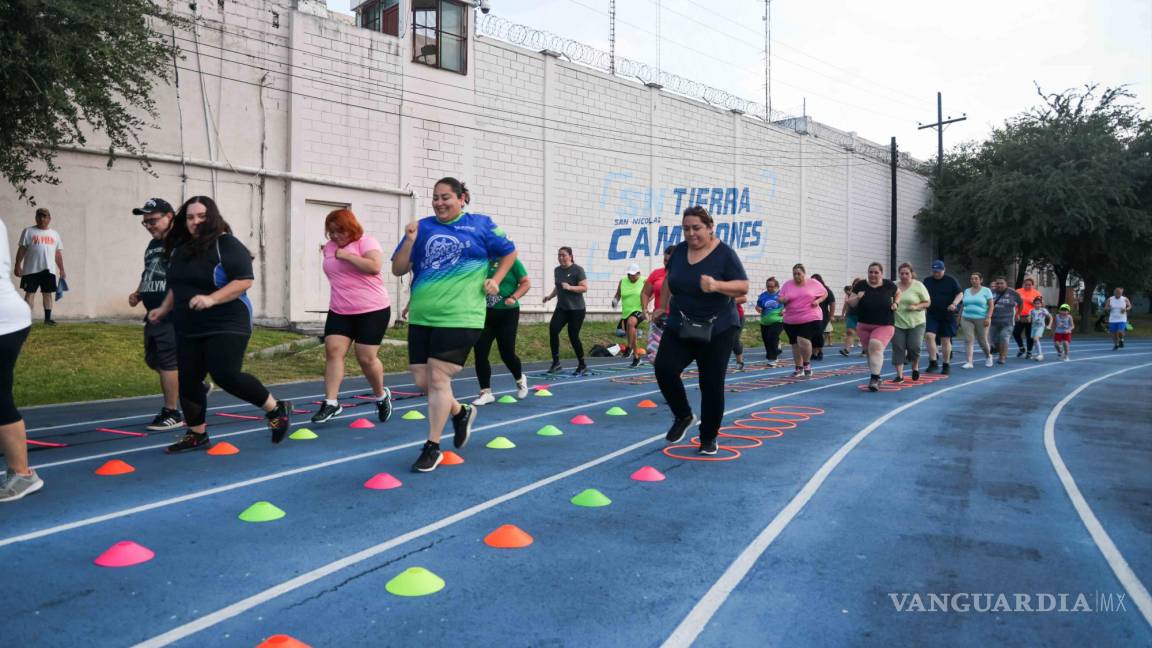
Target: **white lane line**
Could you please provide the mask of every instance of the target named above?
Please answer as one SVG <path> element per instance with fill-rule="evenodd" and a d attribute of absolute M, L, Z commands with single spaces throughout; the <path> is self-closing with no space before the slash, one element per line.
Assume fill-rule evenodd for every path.
<path fill-rule="evenodd" d="M 153 413 L 141 414 L 111 418 L 79 421 L 65 424 L 29 428 L 25 431 L 29 433 L 89 425 L 123 421 L 138 418 L 147 418 L 154 415 Z M 121 400 L 155 397 L 160 395 L 148 395 L 118 399 L 106 399 L 68 403 L 48 404 L 34 407 L 37 409 L 57 407 L 63 409 L 87 404 L 112 403 Z M 228 405 L 211 407 L 206 411 L 212 411 L 238 408 L 243 407 L 252 407 L 247 403 L 242 402 Z M 325 394 L 321 393 L 288 398 L 292 400 L 322 398 Z M 364 391 L 368 386 L 340 391 L 338 395 Z M 622 365 L 629 363 L 621 361 L 597 365 L 591 368 Z M 409 387 L 415 386 L 414 382 L 395 385 L 385 385 L 390 388 Z M 475 376 L 452 378 L 452 382 L 475 380 Z M 493 378 L 507 376 L 512 376 L 509 372 L 493 374 Z M 297 383 L 284 383 L 273 387 L 287 387 Z M 357 380 L 363 377 L 351 377 L 348 381 Z M 311 380 L 299 382 L 317 382 Z"/>
<path fill-rule="evenodd" d="M 287 477 L 418 446 L 425 442 L 423 438 L 419 440 L 296 468 L 191 493 L 83 519 L 27 533 L 0 539 L 0 547 L 36 539 L 74 529 L 93 525 L 131 515 Z M 474 432 L 497 428 L 537 419 L 653 394 L 660 393 L 657 389 L 549 411 L 474 428 Z M 746 375 L 753 375 L 758 372 L 750 372 Z"/>
<path fill-rule="evenodd" d="M 899 414 L 922 403 L 956 390 L 1017 373 L 1061 365 L 1064 363 L 1042 363 L 1034 366 L 1004 371 L 955 385 L 944 387 L 894 409 L 875 420 L 857 433 L 837 450 L 817 471 L 759 535 L 743 550 L 664 642 L 663 648 L 690 647 L 707 624 L 768 548 L 812 498 L 833 471 L 853 449 L 875 430 Z M 1075 359 L 1070 362 L 1087 361 L 1118 357 L 1113 355 Z"/>
<path fill-rule="evenodd" d="M 1152 626 L 1152 596 L 1122 555 L 1086 501 L 1058 451 L 1055 440 L 1055 424 L 1065 406 L 1086 389 L 1094 384 L 1127 372 L 1152 366 L 1152 362 L 1113 372 L 1086 382 L 1071 392 L 1054 407 L 1046 421 L 1044 429 L 1044 442 L 1047 454 L 1065 490 L 1081 520 L 1108 564 L 1148 624 Z"/>
<path fill-rule="evenodd" d="M 610 453 L 473 506 L 414 530 L 317 568 L 138 644 L 136 648 L 151 648 L 168 645 L 239 615 L 252 608 L 314 582 L 350 566 L 360 563 L 399 545 L 427 535 L 511 500 L 604 463 L 664 438 L 664 434 L 658 434 Z M 859 382 L 867 378 L 862 377 L 771 397 L 726 411 L 728 415 L 779 400 Z"/>
<path fill-rule="evenodd" d="M 134 447 L 40 464 L 31 467 L 38 470 L 66 465 L 165 448 L 173 442 L 168 441 L 163 443 Z M 609 380 L 619 377 L 639 375 L 644 375 L 624 372 L 615 375 L 579 379 L 558 383 L 559 387 Z M 225 433 L 211 433 L 212 439 L 221 439 L 258 432 L 268 432 L 265 425 L 253 427 Z M 395 407 L 394 412 L 426 406 L 426 401 Z M 332 421 L 359 417 L 363 412 L 354 412 L 334 417 Z M 752 376 L 762 373 L 773 375 L 770 370 L 744 372 L 741 376 Z M 828 368 L 856 364 L 851 362 L 824 365 Z M 500 391 L 493 391 L 494 395 L 515 393 L 515 389 Z M 292 426 L 307 425 L 306 421 L 298 421 Z M 775 372 L 782 375 L 791 370 L 780 370 Z"/>

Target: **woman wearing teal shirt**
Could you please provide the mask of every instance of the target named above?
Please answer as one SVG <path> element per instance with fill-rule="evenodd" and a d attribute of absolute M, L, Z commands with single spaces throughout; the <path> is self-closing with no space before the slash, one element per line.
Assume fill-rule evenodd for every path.
<path fill-rule="evenodd" d="M 926 326 L 926 310 L 930 307 L 931 301 L 928 291 L 922 282 L 916 279 L 913 267 L 905 262 L 898 267 L 900 298 L 894 320 L 895 332 L 892 342 L 892 361 L 897 374 L 892 383 L 903 383 L 905 362 L 911 365 L 911 381 L 918 381 L 920 376 L 919 363 L 921 348 Z"/>
<path fill-rule="evenodd" d="M 948 310 L 952 312 L 957 311 L 957 306 L 962 304 L 962 314 L 961 329 L 966 341 L 966 362 L 961 368 L 972 369 L 974 352 L 973 339 L 977 339 L 986 356 L 986 367 L 992 367 L 993 361 L 987 336 L 988 328 L 991 322 L 993 299 L 992 291 L 982 285 L 982 275 L 978 272 L 973 272 L 970 276 L 970 287 L 957 296 Z"/>
<path fill-rule="evenodd" d="M 528 396 L 527 380 L 522 371 L 522 363 L 516 353 L 516 343 L 520 309 L 519 300 L 532 288 L 524 265 L 517 259 L 500 284 L 497 294 L 487 296 L 487 309 L 484 329 L 474 348 L 476 376 L 480 387 L 480 396 L 471 404 L 486 405 L 496 401 L 491 389 L 492 368 L 489 359 L 492 343 L 496 342 L 501 359 L 512 374 L 517 387 L 516 397 L 521 400 Z M 492 260 L 489 265 L 489 279 L 494 275 L 499 265 L 498 261 Z"/>

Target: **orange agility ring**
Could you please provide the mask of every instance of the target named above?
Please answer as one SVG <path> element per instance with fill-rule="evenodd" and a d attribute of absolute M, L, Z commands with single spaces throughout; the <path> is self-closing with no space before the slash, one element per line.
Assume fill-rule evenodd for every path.
<path fill-rule="evenodd" d="M 678 445 L 668 446 L 663 449 L 663 453 L 667 456 L 683 460 L 696 461 L 731 461 L 739 458 L 741 454 L 739 450 L 721 445 L 717 445 L 720 452 L 732 453 L 728 456 L 717 455 L 715 456 L 708 456 L 696 454 L 698 446 L 687 444 Z M 688 449 L 694 453 L 690 455 L 683 455 L 676 452 L 683 449 Z"/>

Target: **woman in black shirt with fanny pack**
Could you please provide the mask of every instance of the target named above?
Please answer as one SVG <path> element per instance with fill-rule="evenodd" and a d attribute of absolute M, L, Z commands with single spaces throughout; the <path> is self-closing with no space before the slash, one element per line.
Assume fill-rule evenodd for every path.
<path fill-rule="evenodd" d="M 678 443 L 695 420 L 680 374 L 693 360 L 697 363 L 701 396 L 700 455 L 714 455 L 717 451 L 717 438 L 724 411 L 724 382 L 733 345 L 741 330 L 734 299 L 748 292 L 747 274 L 739 258 L 732 249 L 714 236 L 714 220 L 703 207 L 695 206 L 684 210 L 682 224 L 685 241 L 677 246 L 670 258 L 660 300 L 667 313 L 667 321 L 654 365 L 659 387 L 676 418 L 666 436 L 667 442 Z"/>

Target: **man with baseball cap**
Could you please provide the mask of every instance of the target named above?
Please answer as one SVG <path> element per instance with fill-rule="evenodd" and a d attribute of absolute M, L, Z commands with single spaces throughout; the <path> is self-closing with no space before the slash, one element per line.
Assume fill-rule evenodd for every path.
<path fill-rule="evenodd" d="M 641 270 L 638 264 L 632 263 L 628 268 L 626 278 L 620 280 L 613 302 L 614 306 L 619 304 L 621 309 L 621 319 L 627 334 L 628 354 L 633 355 L 632 367 L 636 367 L 640 361 L 640 355 L 635 353 L 637 346 L 637 328 L 644 320 L 642 297 L 645 282 L 641 280 Z"/>
<path fill-rule="evenodd" d="M 142 217 L 141 223 L 148 231 L 152 238 L 144 253 L 144 267 L 138 287 L 128 298 L 129 305 L 134 307 L 142 303 L 148 311 L 158 308 L 164 300 L 167 293 L 168 260 L 164 252 L 164 239 L 171 227 L 175 216 L 172 206 L 162 198 L 151 198 L 141 207 L 132 209 L 133 214 Z M 170 316 L 154 324 L 145 319 L 144 333 L 145 360 L 147 365 L 158 373 L 165 403 L 160 411 L 146 429 L 156 431 L 172 430 L 184 425 L 184 418 L 179 408 L 179 396 L 175 331 Z"/>
<path fill-rule="evenodd" d="M 926 314 L 926 330 L 925 335 L 928 347 L 929 363 L 926 372 L 933 372 L 939 367 L 942 374 L 950 374 L 951 342 L 957 331 L 955 313 L 947 309 L 962 289 L 955 278 L 945 274 L 945 263 L 941 260 L 935 260 L 931 265 L 932 274 L 921 281 L 929 293 L 930 305 Z M 943 356 L 938 363 L 937 350 L 937 339 Z"/>

